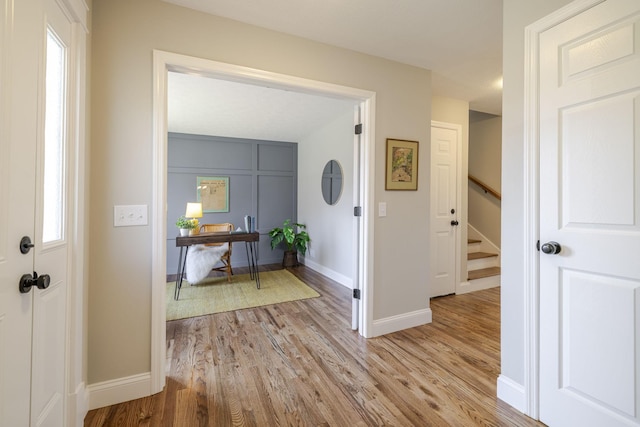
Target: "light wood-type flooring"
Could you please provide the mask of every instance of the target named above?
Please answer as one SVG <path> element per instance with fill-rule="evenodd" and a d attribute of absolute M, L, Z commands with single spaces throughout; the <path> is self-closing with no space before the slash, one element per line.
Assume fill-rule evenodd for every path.
<path fill-rule="evenodd" d="M 371 339 L 365 339 L 350 329 L 351 304 L 350 291 L 313 271 L 300 266 L 291 270 L 321 294 L 319 298 L 168 322 L 167 327 L 167 383 L 164 391 L 153 396 L 90 411 L 85 420 L 85 426 L 304 426 L 528 426 L 542 425 L 518 412 L 496 398 L 496 380 L 499 373 L 499 288 L 464 295 L 443 297 L 432 300 L 433 323 Z"/>

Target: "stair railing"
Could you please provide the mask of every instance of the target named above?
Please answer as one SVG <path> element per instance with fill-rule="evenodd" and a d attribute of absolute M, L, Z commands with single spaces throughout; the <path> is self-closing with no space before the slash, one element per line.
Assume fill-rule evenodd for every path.
<path fill-rule="evenodd" d="M 501 194 L 492 188 L 482 181 L 475 177 L 469 174 L 468 179 L 480 187 L 484 190 L 485 194 L 488 193 L 490 194 L 499 200 L 501 200 Z"/>

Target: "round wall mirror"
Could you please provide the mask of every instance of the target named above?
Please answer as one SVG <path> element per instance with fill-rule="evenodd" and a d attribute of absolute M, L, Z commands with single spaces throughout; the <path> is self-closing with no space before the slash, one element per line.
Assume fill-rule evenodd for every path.
<path fill-rule="evenodd" d="M 334 160 L 329 160 L 325 166 L 323 171 L 321 184 L 323 197 L 326 203 L 330 205 L 335 205 L 339 199 L 342 191 L 343 179 L 342 169 L 338 161 Z"/>

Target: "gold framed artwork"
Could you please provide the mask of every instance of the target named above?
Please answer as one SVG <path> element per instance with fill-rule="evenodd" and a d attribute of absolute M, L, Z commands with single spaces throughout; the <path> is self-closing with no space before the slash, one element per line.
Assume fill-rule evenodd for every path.
<path fill-rule="evenodd" d="M 388 138 L 386 141 L 386 169 L 385 190 L 417 190 L 418 168 L 418 141 L 401 140 Z"/>
<path fill-rule="evenodd" d="M 229 212 L 229 177 L 201 177 L 197 176 L 197 201 L 202 203 L 202 207 L 203 213 L 212 213 Z"/>

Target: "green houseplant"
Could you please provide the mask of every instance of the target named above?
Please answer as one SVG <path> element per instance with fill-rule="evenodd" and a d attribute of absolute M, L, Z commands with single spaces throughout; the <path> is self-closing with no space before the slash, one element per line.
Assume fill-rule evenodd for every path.
<path fill-rule="evenodd" d="M 189 235 L 190 231 L 194 229 L 197 225 L 197 220 L 193 221 L 195 220 L 188 219 L 184 216 L 182 216 L 178 218 L 176 222 L 176 226 L 180 229 L 180 232 L 181 236 L 185 236 Z"/>
<path fill-rule="evenodd" d="M 271 246 L 272 250 L 282 243 L 284 243 L 286 247 L 283 260 L 283 267 L 298 266 L 297 255 L 298 252 L 305 256 L 310 240 L 309 234 L 305 231 L 306 225 L 298 223 L 292 223 L 290 219 L 286 219 L 281 227 L 277 227 L 270 230 L 269 235 L 271 239 Z"/>

